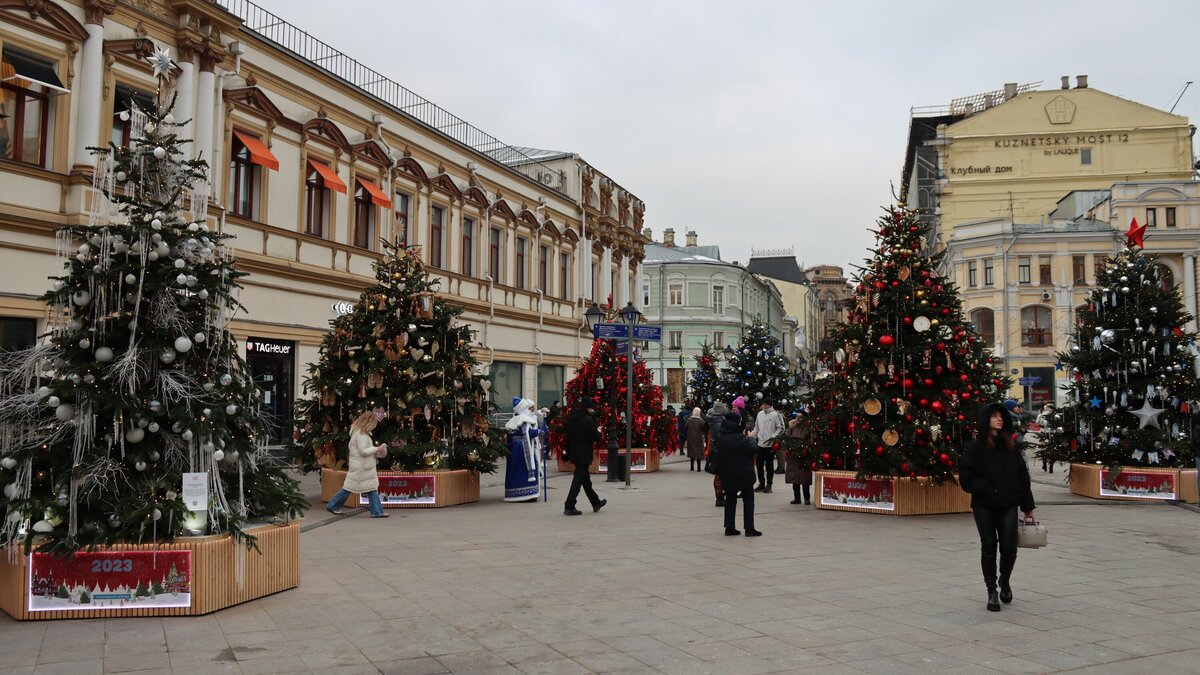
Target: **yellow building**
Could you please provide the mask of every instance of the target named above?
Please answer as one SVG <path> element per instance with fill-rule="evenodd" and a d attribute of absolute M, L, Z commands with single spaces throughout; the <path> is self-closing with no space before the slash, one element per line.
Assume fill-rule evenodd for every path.
<path fill-rule="evenodd" d="M 1089 88 L 1081 75 L 1075 88 L 1044 90 L 1008 84 L 1003 90 L 956 100 L 947 108 L 913 110 L 903 190 L 910 206 L 925 209 L 935 247 L 946 249 L 943 272 L 955 279 L 963 294 L 963 308 L 1001 359 L 1005 370 L 1016 377 L 1038 378 L 1028 391 L 1012 391 L 1036 405 L 1052 400 L 1065 374 L 1055 369 L 1056 354 L 1069 346 L 1077 307 L 1083 303 L 1095 280 L 1095 265 L 1118 249 L 1131 219 L 1151 224 L 1146 249 L 1157 254 L 1193 314 L 1197 312 L 1195 254 L 1200 246 L 1200 187 L 1192 179 L 1191 127 L 1187 119 Z"/>
<path fill-rule="evenodd" d="M 210 227 L 232 233 L 240 267 L 248 273 L 240 300 L 249 310 L 232 325 L 273 416 L 288 421 L 305 364 L 313 361 L 330 319 L 345 310 L 370 282 L 381 238 L 418 245 L 444 296 L 467 309 L 463 319 L 475 329 L 477 355 L 489 370 L 498 404 L 520 394 L 546 404 L 561 396 L 563 383 L 591 345 L 582 312 L 592 300 L 634 301 L 645 239 L 640 234 L 645 203 L 574 153 L 547 153 L 507 145 L 246 0 L 50 0 L 43 2 L 0 2 L 0 47 L 2 54 L 0 144 L 0 347 L 27 344 L 44 328 L 45 306 L 38 298 L 58 269 L 54 231 L 62 225 L 85 223 L 92 160 L 88 146 L 127 143 L 135 130 L 121 116 L 133 101 L 150 102 L 157 85 L 145 58 L 158 46 L 167 46 L 176 63 L 174 118 L 190 121 L 180 136 L 192 139 L 189 151 L 211 163 Z"/>

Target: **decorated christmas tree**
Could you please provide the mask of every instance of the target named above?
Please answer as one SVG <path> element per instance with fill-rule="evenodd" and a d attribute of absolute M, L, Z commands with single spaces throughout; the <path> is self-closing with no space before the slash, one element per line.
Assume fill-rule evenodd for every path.
<path fill-rule="evenodd" d="M 717 367 L 718 353 L 711 344 L 706 341 L 701 345 L 701 353 L 695 357 L 695 366 L 691 374 L 689 390 L 695 406 L 701 407 L 702 411 L 706 411 L 716 402 L 722 398 L 721 391 L 721 380 Z"/>
<path fill-rule="evenodd" d="M 598 339 L 593 342 L 591 353 L 565 387 L 565 396 L 569 406 L 584 398 L 590 398 L 596 403 L 597 421 L 602 437 L 596 444 L 596 450 L 605 449 L 611 429 L 615 429 L 617 446 L 625 447 L 625 427 L 623 421 L 626 409 L 627 379 L 627 355 L 617 353 L 612 341 Z M 662 390 L 653 383 L 652 375 L 641 361 L 635 359 L 633 374 L 633 415 L 632 442 L 634 447 L 648 447 L 666 455 L 673 453 L 678 446 L 676 421 L 663 410 Z M 550 424 L 549 445 L 560 455 L 564 447 L 562 433 L 566 415 L 560 415 Z M 610 389 L 615 387 L 615 396 Z"/>
<path fill-rule="evenodd" d="M 83 547 L 120 542 L 170 541 L 187 528 L 240 535 L 249 520 L 296 514 L 306 505 L 295 482 L 273 463 L 262 445 L 267 437 L 259 412 L 259 396 L 228 327 L 236 310 L 239 273 L 225 244 L 229 236 L 207 229 L 207 165 L 187 160 L 168 104 L 159 111 L 124 110 L 137 134 L 126 147 L 97 150 L 88 224 L 63 227 L 56 236 L 64 270 L 44 297 L 48 307 L 48 330 L 40 344 L 26 351 L 5 353 L 0 389 L 0 510 L 7 514 L 0 531 L 0 540 L 66 554 Z M 184 472 L 207 473 L 208 514 L 189 514 L 180 495 Z M 170 57 L 161 51 L 154 66 L 161 76 L 171 68 Z"/>
<path fill-rule="evenodd" d="M 479 364 L 470 351 L 471 329 L 457 320 L 464 310 L 435 296 L 438 280 L 426 274 L 416 247 L 398 247 L 384 242 L 385 256 L 375 263 L 376 284 L 364 290 L 352 312 L 331 321 L 332 331 L 322 340 L 319 363 L 311 364 L 303 387 L 309 397 L 296 404 L 300 427 L 294 453 L 307 470 L 340 466 L 346 461 L 350 424 L 360 413 L 382 407 L 387 416 L 371 435 L 375 442 L 387 442 L 389 456 L 381 462 L 381 468 L 404 471 L 439 468 L 494 472 L 497 458 L 505 452 L 503 443 L 488 424 L 488 380 L 476 373 Z"/>
<path fill-rule="evenodd" d="M 952 479 L 962 447 L 975 434 L 975 411 L 980 404 L 998 401 L 1011 383 L 998 372 L 971 325 L 963 317 L 956 287 L 935 271 L 942 255 L 925 252 L 925 231 L 914 212 L 900 207 L 888 211 L 878 222 L 876 249 L 856 278 L 855 303 L 848 320 L 830 338 L 834 347 L 821 356 L 832 374 L 815 382 L 806 397 L 811 413 L 805 421 L 815 442 L 814 467 L 854 470 L 861 475 L 914 477 L 931 476 L 937 480 Z"/>
<path fill-rule="evenodd" d="M 1156 467 L 1184 466 L 1194 462 L 1191 447 L 1192 421 L 1189 413 L 1200 399 L 1200 363 L 1194 335 L 1183 328 L 1193 318 L 1186 309 L 1177 288 L 1166 283 L 1155 257 L 1142 251 L 1145 227 L 1133 220 L 1123 248 L 1096 267 L 1097 285 L 1078 314 L 1073 345 L 1059 356 L 1058 368 L 1068 372 L 1067 403 L 1050 415 L 1040 437 L 1043 446 L 1038 455 L 1053 461 Z"/>
<path fill-rule="evenodd" d="M 754 409 L 758 401 L 769 400 L 776 408 L 785 409 L 792 404 L 793 394 L 787 360 L 782 351 L 779 340 L 772 336 L 768 328 L 760 322 L 755 322 L 747 329 L 736 350 L 722 370 L 722 387 L 724 400 L 728 402 L 738 396 L 743 396 L 747 400 L 748 409 Z"/>

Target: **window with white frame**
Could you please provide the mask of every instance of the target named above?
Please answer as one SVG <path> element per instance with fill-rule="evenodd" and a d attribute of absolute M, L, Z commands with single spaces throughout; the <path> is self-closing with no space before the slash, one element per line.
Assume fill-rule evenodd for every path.
<path fill-rule="evenodd" d="M 713 335 L 713 349 L 720 350 L 724 348 L 725 344 L 724 333 L 720 331 L 716 331 Z"/>
<path fill-rule="evenodd" d="M 725 304 L 724 297 L 725 287 L 722 285 L 714 285 L 712 288 L 712 307 L 714 314 L 720 315 L 724 315 Z"/>
<path fill-rule="evenodd" d="M 648 307 L 650 304 L 650 292 L 651 286 L 649 282 L 645 282 L 642 287 L 643 299 L 643 307 Z"/>
<path fill-rule="evenodd" d="M 683 331 L 668 331 L 668 348 L 671 350 L 682 350 L 682 345 Z"/>
<path fill-rule="evenodd" d="M 668 284 L 668 302 L 669 306 L 684 306 L 684 283 L 681 281 L 670 281 Z"/>

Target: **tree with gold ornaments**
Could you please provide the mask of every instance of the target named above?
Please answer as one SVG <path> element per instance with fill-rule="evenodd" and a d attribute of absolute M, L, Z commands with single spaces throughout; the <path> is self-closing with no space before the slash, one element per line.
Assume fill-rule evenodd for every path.
<path fill-rule="evenodd" d="M 973 327 L 963 316 L 956 286 L 936 271 L 943 254 L 926 251 L 926 229 L 915 213 L 901 205 L 887 211 L 877 223 L 875 249 L 855 278 L 854 306 L 847 321 L 831 336 L 832 347 L 821 355 L 831 375 L 816 381 L 804 399 L 810 413 L 803 421 L 810 429 L 812 468 L 855 470 L 861 475 L 910 477 L 929 476 L 939 481 L 954 478 L 960 449 L 975 433 L 975 411 L 980 404 L 999 401 L 1011 382 L 999 372 Z"/>
<path fill-rule="evenodd" d="M 1167 281 L 1155 256 L 1144 251 L 1145 226 L 1133 221 L 1119 253 L 1103 260 L 1096 267 L 1096 288 L 1089 294 L 1086 306 L 1079 310 L 1071 347 L 1058 355 L 1057 368 L 1067 373 L 1066 402 L 1043 419 L 1046 423 L 1039 435 L 1042 445 L 1037 454 L 1045 461 L 1166 468 L 1193 465 L 1194 413 L 1200 397 L 1200 352 L 1196 345 L 1196 334 L 1185 328 L 1192 319 L 1177 287 Z"/>
<path fill-rule="evenodd" d="M 352 311 L 331 321 L 332 329 L 321 342 L 319 362 L 310 365 L 304 387 L 307 397 L 297 404 L 298 432 L 293 452 L 306 470 L 341 466 L 346 462 L 350 423 L 362 412 L 382 408 L 386 415 L 372 434 L 373 441 L 388 443 L 388 456 L 381 460 L 381 468 L 408 471 L 436 468 L 493 472 L 505 449 L 499 435 L 488 426 L 488 380 L 477 373 L 478 363 L 470 351 L 471 329 L 457 320 L 464 310 L 437 297 L 435 291 L 439 281 L 425 273 L 417 247 L 400 247 L 384 242 L 385 256 L 375 263 L 376 284 L 363 291 Z"/>

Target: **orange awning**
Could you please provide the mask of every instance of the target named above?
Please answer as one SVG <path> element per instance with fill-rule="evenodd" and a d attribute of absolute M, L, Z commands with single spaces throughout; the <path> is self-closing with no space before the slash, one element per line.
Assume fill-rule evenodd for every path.
<path fill-rule="evenodd" d="M 279 161 L 261 141 L 254 137 L 235 130 L 233 134 L 245 147 L 249 153 L 252 162 L 271 170 L 278 171 L 280 166 Z"/>
<path fill-rule="evenodd" d="M 326 188 L 335 190 L 344 194 L 347 193 L 347 186 L 338 176 L 331 167 L 321 162 L 309 158 L 308 162 L 311 167 L 320 174 L 324 182 Z"/>
<path fill-rule="evenodd" d="M 364 178 L 358 177 L 357 181 L 361 187 L 367 191 L 371 198 L 371 201 L 376 205 L 385 208 L 391 208 L 391 202 L 379 187 L 371 181 Z"/>

